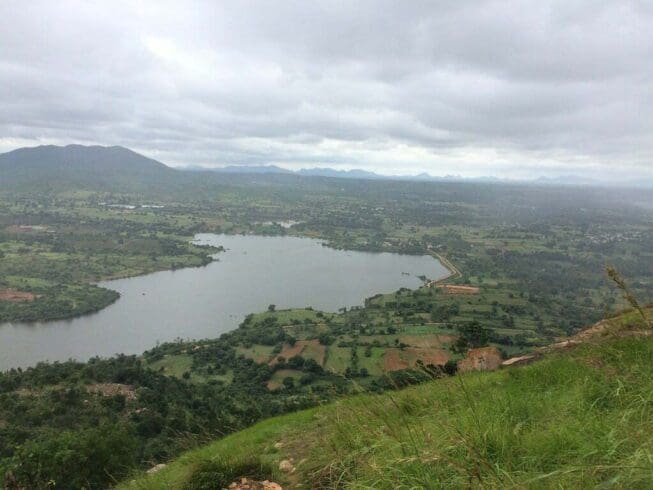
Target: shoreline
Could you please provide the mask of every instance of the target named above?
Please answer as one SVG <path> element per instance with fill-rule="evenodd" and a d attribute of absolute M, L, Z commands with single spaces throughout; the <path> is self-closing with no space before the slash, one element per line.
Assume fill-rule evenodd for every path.
<path fill-rule="evenodd" d="M 427 287 L 431 287 L 440 285 L 450 280 L 460 277 L 462 275 L 459 270 L 449 259 L 442 255 L 434 251 L 430 251 L 431 255 L 438 259 L 438 260 L 443 266 L 449 270 L 449 274 L 445 277 L 427 282 L 425 285 Z"/>

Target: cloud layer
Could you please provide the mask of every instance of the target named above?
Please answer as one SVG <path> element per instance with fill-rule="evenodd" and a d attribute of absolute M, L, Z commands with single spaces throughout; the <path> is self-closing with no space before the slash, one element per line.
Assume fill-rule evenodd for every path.
<path fill-rule="evenodd" d="M 579 173 L 605 177 L 651 175 L 653 148 L 653 8 L 646 1 L 423 1 L 230 2 L 34 1 L 5 0 L 0 7 L 0 152 L 24 145 L 77 143 L 122 144 L 174 165 L 276 164 L 289 167 L 324 166 L 356 167 L 397 174 L 425 171 L 433 174 L 494 175 L 513 177 Z"/>

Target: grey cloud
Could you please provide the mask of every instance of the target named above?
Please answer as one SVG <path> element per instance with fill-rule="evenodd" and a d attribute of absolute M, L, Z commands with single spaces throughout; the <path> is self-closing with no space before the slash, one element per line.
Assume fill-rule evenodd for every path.
<path fill-rule="evenodd" d="M 171 164 L 284 164 L 290 166 L 330 164 L 392 172 L 425 171 L 435 174 L 454 173 L 516 175 L 527 168 L 534 173 L 593 171 L 609 175 L 617 167 L 641 175 L 650 175 L 653 152 L 653 8 L 645 1 L 460 1 L 189 2 L 85 2 L 78 0 L 21 2 L 10 0 L 0 3 L 0 151 L 25 144 L 78 142 L 127 145 Z"/>

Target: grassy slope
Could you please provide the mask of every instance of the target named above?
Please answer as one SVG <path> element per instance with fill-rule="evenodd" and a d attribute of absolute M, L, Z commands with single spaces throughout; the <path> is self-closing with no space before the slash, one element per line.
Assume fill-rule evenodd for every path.
<path fill-rule="evenodd" d="M 285 484 L 303 482 L 311 487 L 406 488 L 474 487 L 587 488 L 602 485 L 608 488 L 649 488 L 653 476 L 653 338 L 607 336 L 568 350 L 555 352 L 531 366 L 453 377 L 382 395 L 361 395 L 330 405 L 268 420 L 184 455 L 157 474 L 133 479 L 122 488 L 170 488 L 202 488 L 200 481 L 218 482 L 256 471 Z M 279 461 L 293 456 L 298 469 L 289 479 L 277 470 Z M 637 322 L 631 314 L 617 324 Z"/>

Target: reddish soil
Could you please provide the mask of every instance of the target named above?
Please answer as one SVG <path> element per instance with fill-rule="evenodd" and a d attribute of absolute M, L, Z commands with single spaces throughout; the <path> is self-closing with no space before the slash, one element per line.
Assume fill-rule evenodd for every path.
<path fill-rule="evenodd" d="M 402 352 L 398 349 L 393 348 L 389 348 L 385 350 L 384 359 L 384 365 L 383 367 L 384 371 L 394 371 L 408 368 L 410 363 L 406 360 L 401 358 L 400 353 Z"/>
<path fill-rule="evenodd" d="M 447 294 L 459 294 L 463 295 L 472 294 L 479 294 L 480 288 L 472 286 L 456 285 L 438 285 L 437 287 L 442 290 Z"/>
<path fill-rule="evenodd" d="M 36 297 L 33 293 L 20 291 L 11 289 L 2 289 L 0 292 L 0 301 L 7 301 L 15 303 L 22 302 L 28 302 L 35 301 Z"/>
<path fill-rule="evenodd" d="M 287 360 L 298 355 L 302 355 L 305 349 L 312 354 L 306 357 L 315 359 L 320 365 L 323 365 L 326 351 L 325 347 L 319 344 L 317 339 L 311 340 L 302 340 L 298 341 L 292 346 L 285 344 L 281 352 L 274 357 L 268 364 L 271 366 L 277 363 L 277 358 L 282 357 Z"/>
<path fill-rule="evenodd" d="M 449 360 L 450 356 L 445 350 L 434 348 L 408 348 L 406 350 L 414 361 L 412 365 L 418 360 L 420 360 L 426 365 L 432 364 L 435 365 L 444 365 Z"/>
<path fill-rule="evenodd" d="M 502 359 L 500 351 L 495 347 L 491 346 L 469 350 L 465 358 L 458 362 L 458 369 L 460 372 L 479 371 L 492 371 L 498 369 L 502 363 Z"/>
<path fill-rule="evenodd" d="M 317 339 L 312 339 L 314 340 L 300 341 L 305 343 L 305 347 L 302 351 L 302 356 L 306 359 L 314 359 L 320 366 L 324 366 L 325 359 L 326 355 L 326 346 L 321 345 Z"/>

